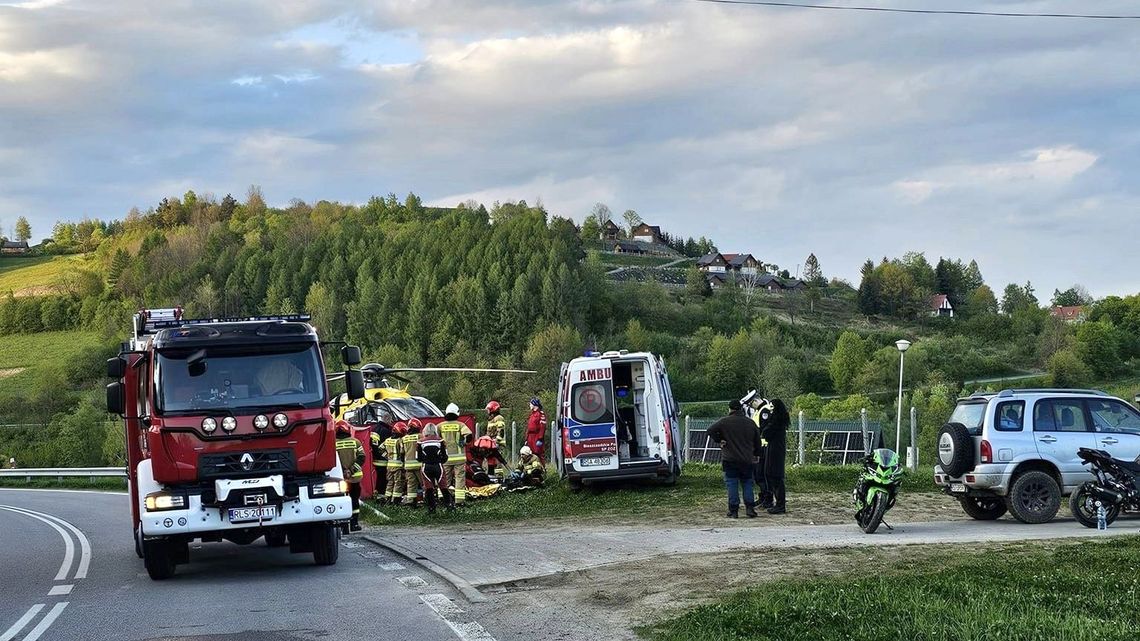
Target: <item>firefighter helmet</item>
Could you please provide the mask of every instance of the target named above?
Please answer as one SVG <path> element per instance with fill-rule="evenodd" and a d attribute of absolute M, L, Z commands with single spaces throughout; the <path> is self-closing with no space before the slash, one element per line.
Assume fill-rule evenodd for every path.
<path fill-rule="evenodd" d="M 399 436 L 403 436 L 407 434 L 407 422 L 399 421 L 393 426 L 392 431 L 393 435 Z"/>
<path fill-rule="evenodd" d="M 446 417 L 448 415 L 458 416 L 460 411 L 458 405 L 454 403 L 449 403 L 446 407 L 444 412 Z"/>
<path fill-rule="evenodd" d="M 418 418 L 414 417 L 407 422 L 407 432 L 411 434 L 418 434 L 422 430 L 423 424 Z"/>
<path fill-rule="evenodd" d="M 486 405 L 485 409 L 488 413 L 499 412 L 501 408 L 500 403 L 494 400 L 492 400 Z"/>
<path fill-rule="evenodd" d="M 532 449 L 528 446 L 525 445 L 520 448 L 519 454 L 522 456 L 529 456 L 533 454 Z"/>

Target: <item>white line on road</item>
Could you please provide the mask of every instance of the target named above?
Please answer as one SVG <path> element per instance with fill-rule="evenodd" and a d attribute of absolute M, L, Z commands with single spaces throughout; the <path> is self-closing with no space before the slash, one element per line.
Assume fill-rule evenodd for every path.
<path fill-rule="evenodd" d="M 44 604 L 35 604 L 18 620 L 6 631 L 0 637 L 0 641 L 11 641 L 16 635 L 20 633 L 23 629 L 45 606 Z"/>
<path fill-rule="evenodd" d="M 58 581 L 65 580 L 70 570 L 74 560 L 75 552 L 75 546 L 71 537 L 66 530 L 43 516 L 20 509 L 9 506 L 0 505 L 0 510 L 8 511 L 30 517 L 40 521 L 46 524 L 56 530 L 64 540 L 65 548 L 64 559 L 54 580 Z"/>
<path fill-rule="evenodd" d="M 496 641 L 493 637 L 476 621 L 462 622 L 451 620 L 456 616 L 465 612 L 444 594 L 429 594 L 427 595 L 420 595 L 420 599 L 434 610 L 437 614 L 462 641 Z"/>
<path fill-rule="evenodd" d="M 62 612 L 69 602 L 62 602 L 56 604 L 49 612 L 29 634 L 23 638 L 23 641 L 36 641 L 54 622 Z"/>
<path fill-rule="evenodd" d="M 82 531 L 69 522 L 53 515 L 26 509 L 27 508 L 18 508 L 8 507 L 8 509 L 15 510 L 30 516 L 46 518 L 50 521 L 61 525 L 71 531 L 79 542 L 81 551 L 79 566 L 74 577 L 76 579 L 82 579 L 86 578 L 88 572 L 92 554 L 89 540 Z"/>
<path fill-rule="evenodd" d="M 59 596 L 66 595 L 70 594 L 74 586 L 72 584 L 63 585 L 53 586 L 49 592 L 48 596 Z"/>
<path fill-rule="evenodd" d="M 379 568 L 384 571 L 397 571 L 406 569 L 406 566 L 400 563 L 396 562 L 390 562 L 386 563 L 382 563 L 378 564 Z"/>
<path fill-rule="evenodd" d="M 426 581 L 420 577 L 416 576 L 407 576 L 405 577 L 398 577 L 396 580 L 404 586 L 409 588 L 414 587 L 423 587 L 427 585 Z"/>

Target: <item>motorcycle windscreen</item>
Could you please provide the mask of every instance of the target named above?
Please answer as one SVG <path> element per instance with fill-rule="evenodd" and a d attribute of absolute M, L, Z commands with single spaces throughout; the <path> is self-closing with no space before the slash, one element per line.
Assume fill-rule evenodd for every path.
<path fill-rule="evenodd" d="M 567 450 L 576 470 L 584 472 L 617 469 L 619 464 L 617 434 L 616 430 L 612 381 L 608 379 L 579 382 L 572 386 L 570 393 L 570 411 L 566 421 L 563 435 L 567 444 Z"/>

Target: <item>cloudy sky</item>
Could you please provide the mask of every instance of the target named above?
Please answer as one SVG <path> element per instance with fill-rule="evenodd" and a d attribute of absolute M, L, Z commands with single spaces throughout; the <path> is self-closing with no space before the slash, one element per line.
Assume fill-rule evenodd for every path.
<path fill-rule="evenodd" d="M 9 232 L 17 215 L 28 215 L 38 239 L 57 218 L 115 218 L 189 190 L 241 197 L 249 184 L 260 184 L 270 203 L 294 199 L 363 202 L 372 194 L 416 192 L 430 203 L 452 205 L 467 199 L 542 201 L 551 212 L 581 220 L 597 200 L 618 212 L 631 208 L 676 234 L 711 237 L 723 251 L 748 251 L 792 270 L 814 251 L 826 272 L 857 281 L 861 261 L 910 251 L 977 259 L 992 286 L 1031 279 L 1042 296 L 1079 282 L 1098 295 L 1140 292 L 1140 64 L 1140 20 L 1096 21 L 905 15 L 720 5 L 686 0 L 429 0 L 196 2 L 189 0 L 0 0 L 0 227 Z M 873 0 L 880 5 L 933 8 L 1140 13 L 1134 0 L 1081 1 Z"/>

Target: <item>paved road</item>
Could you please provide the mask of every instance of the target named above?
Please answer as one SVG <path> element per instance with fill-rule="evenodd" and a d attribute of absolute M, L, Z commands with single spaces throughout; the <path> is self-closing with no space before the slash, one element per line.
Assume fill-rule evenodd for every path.
<path fill-rule="evenodd" d="M 1124 518 L 1103 533 L 1083 527 L 1070 518 L 1041 525 L 1024 525 L 1007 518 L 990 522 L 966 520 L 893 524 L 893 531 L 882 528 L 874 535 L 863 534 L 853 523 L 845 525 L 748 527 L 744 526 L 716 528 L 577 527 L 572 530 L 566 528 L 456 531 L 429 531 L 409 529 L 385 529 L 376 536 L 381 539 L 395 542 L 446 568 L 477 587 L 500 584 L 662 556 L 753 549 L 802 547 L 817 548 L 926 544 L 1002 542 L 1137 534 L 1138 521 Z M 467 550 L 480 550 L 478 555 L 468 554 Z"/>
<path fill-rule="evenodd" d="M 392 638 L 403 641 L 463 639 L 470 641 L 493 641 L 493 637 L 464 611 L 467 607 L 442 580 L 356 537 L 344 540 L 338 565 L 317 568 L 309 555 L 291 555 L 284 549 L 269 549 L 261 542 L 242 547 L 227 543 L 192 545 L 190 565 L 179 566 L 176 578 L 162 582 L 151 582 L 133 549 L 126 495 L 104 493 L 14 490 L 0 490 L 0 641 L 68 640 L 163 641 L 290 641 Z"/>

